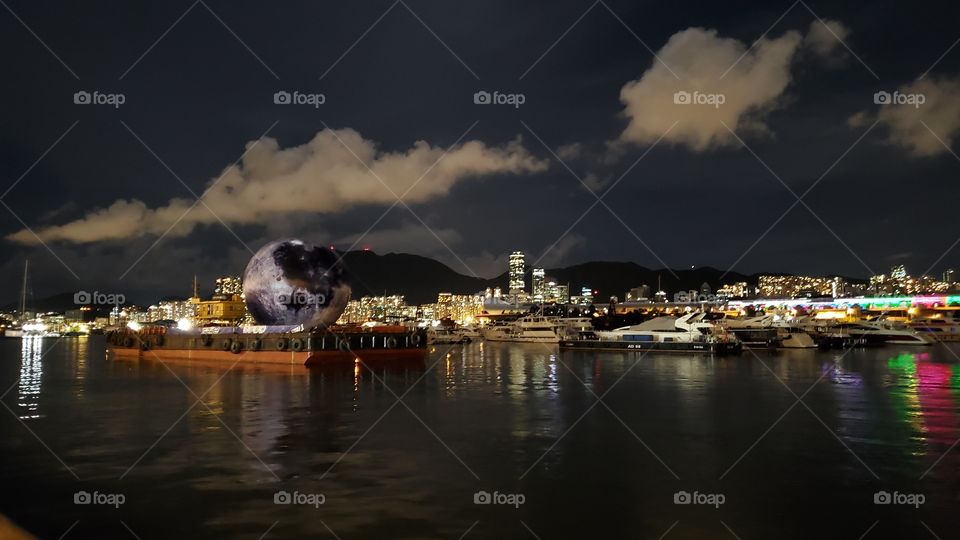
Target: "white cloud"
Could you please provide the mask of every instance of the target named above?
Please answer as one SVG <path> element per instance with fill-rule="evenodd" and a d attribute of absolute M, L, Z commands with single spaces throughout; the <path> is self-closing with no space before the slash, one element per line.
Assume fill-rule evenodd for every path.
<path fill-rule="evenodd" d="M 850 34 L 850 30 L 838 21 L 826 20 L 822 22 L 817 20 L 812 22 L 808 33 L 804 39 L 804 45 L 817 55 L 824 57 L 830 56 L 836 50 L 842 46 L 841 42 L 847 39 Z"/>
<path fill-rule="evenodd" d="M 751 48 L 736 39 L 720 37 L 715 29 L 691 28 L 675 33 L 656 55 L 663 61 L 656 61 L 639 79 L 626 84 L 619 93 L 629 123 L 611 149 L 614 154 L 623 143 L 649 144 L 664 136 L 664 141 L 687 146 L 696 151 L 738 143 L 724 124 L 737 131 L 766 132 L 765 115 L 780 105 L 785 91 L 791 81 L 791 62 L 804 43 L 820 54 L 826 54 L 840 42 L 818 21 L 813 25 L 806 39 L 798 31 L 788 31 L 776 39 L 762 38 Z M 677 103 L 674 96 L 684 91 L 691 101 L 702 100 L 714 104 Z M 849 32 L 839 23 L 827 21 L 832 31 L 844 36 Z"/>
<path fill-rule="evenodd" d="M 518 138 L 502 146 L 493 147 L 476 140 L 459 144 L 444 156 L 444 149 L 419 140 L 405 152 L 382 152 L 375 143 L 349 128 L 333 131 L 324 129 L 305 145 L 282 149 L 275 139 L 267 138 L 258 143 L 248 142 L 249 151 L 240 164 L 226 168 L 219 181 L 211 180 L 204 201 L 210 210 L 201 205 L 188 212 L 194 201 L 186 199 L 172 199 L 164 206 L 152 209 L 139 200 L 119 200 L 107 207 L 90 212 L 85 217 L 66 224 L 49 227 L 36 231 L 41 240 L 83 243 L 162 234 L 176 222 L 172 235 L 187 235 L 198 225 L 215 223 L 221 219 L 228 224 L 261 224 L 291 213 L 336 213 L 351 207 L 366 204 L 383 205 L 395 202 L 394 193 L 399 196 L 414 186 L 403 198 L 409 205 L 442 197 L 456 184 L 466 179 L 483 175 L 536 173 L 546 169 L 549 162 L 531 157 Z M 23 230 L 8 236 L 10 240 L 27 244 L 38 243 L 31 231 Z M 429 173 L 413 186 L 429 168 Z"/>
<path fill-rule="evenodd" d="M 854 126 L 876 119 L 888 129 L 888 142 L 903 148 L 911 155 L 919 157 L 932 156 L 949 151 L 944 145 L 952 146 L 960 133 L 960 78 L 952 79 L 925 78 L 899 87 L 896 92 L 901 96 L 923 96 L 923 103 L 918 106 L 893 103 L 881 105 L 875 116 L 861 111 L 850 118 L 850 124 Z"/>

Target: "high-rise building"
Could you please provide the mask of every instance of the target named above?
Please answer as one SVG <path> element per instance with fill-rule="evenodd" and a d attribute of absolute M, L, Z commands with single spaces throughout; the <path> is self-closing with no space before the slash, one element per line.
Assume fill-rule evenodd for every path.
<path fill-rule="evenodd" d="M 944 271 L 942 280 L 946 283 L 951 284 L 956 283 L 955 270 L 953 269 L 949 269 Z"/>
<path fill-rule="evenodd" d="M 897 280 L 901 280 L 907 278 L 907 272 L 904 265 L 897 265 L 891 267 L 890 275 L 892 279 Z"/>
<path fill-rule="evenodd" d="M 532 268 L 532 293 L 534 302 L 544 302 L 546 297 L 545 282 L 545 270 L 542 268 Z"/>
<path fill-rule="evenodd" d="M 525 287 L 525 280 L 524 276 L 525 268 L 525 257 L 522 251 L 514 251 L 509 258 L 509 290 L 510 294 L 515 295 L 524 291 Z"/>
<path fill-rule="evenodd" d="M 230 297 L 237 295 L 242 295 L 243 291 L 242 279 L 238 276 L 228 276 L 216 278 L 214 296 Z"/>
<path fill-rule="evenodd" d="M 558 284 L 555 280 L 547 280 L 545 288 L 545 301 L 551 303 L 566 304 L 570 301 L 569 286 L 565 284 L 563 285 Z"/>

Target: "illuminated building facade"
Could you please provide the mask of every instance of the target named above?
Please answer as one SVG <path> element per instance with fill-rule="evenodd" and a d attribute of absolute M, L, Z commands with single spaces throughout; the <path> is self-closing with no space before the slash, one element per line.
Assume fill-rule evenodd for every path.
<path fill-rule="evenodd" d="M 750 290 L 747 282 L 738 282 L 730 284 L 726 284 L 716 291 L 719 298 L 724 298 L 728 299 L 733 298 L 745 298 L 750 296 Z"/>
<path fill-rule="evenodd" d="M 514 251 L 509 257 L 509 291 L 511 295 L 517 295 L 525 290 L 525 280 L 524 276 L 525 268 L 525 257 L 522 251 Z"/>
<path fill-rule="evenodd" d="M 546 284 L 545 277 L 545 270 L 542 268 L 532 268 L 532 293 L 534 302 L 541 303 L 545 301 L 546 296 L 546 292 L 545 288 Z"/>
<path fill-rule="evenodd" d="M 837 278 L 831 278 L 787 275 L 783 276 L 761 275 L 759 279 L 758 290 L 759 296 L 771 298 L 791 298 L 801 296 L 834 296 L 834 292 L 838 286 L 838 280 L 842 287 L 842 281 Z"/>
<path fill-rule="evenodd" d="M 569 303 L 570 299 L 569 290 L 569 285 L 565 284 L 559 284 L 554 280 L 548 279 L 545 285 L 544 301 L 548 303 L 565 304 Z"/>
<path fill-rule="evenodd" d="M 230 297 L 236 295 L 242 295 L 243 291 L 243 287 L 241 278 L 237 276 L 218 277 L 215 282 L 214 296 Z"/>
<path fill-rule="evenodd" d="M 911 295 L 929 293 L 944 293 L 950 290 L 953 286 L 952 282 L 948 280 L 948 273 L 953 271 L 944 272 L 943 281 L 927 275 L 917 277 L 909 275 L 902 264 L 891 268 L 890 276 L 882 274 L 870 277 L 869 293 L 881 296 Z"/>

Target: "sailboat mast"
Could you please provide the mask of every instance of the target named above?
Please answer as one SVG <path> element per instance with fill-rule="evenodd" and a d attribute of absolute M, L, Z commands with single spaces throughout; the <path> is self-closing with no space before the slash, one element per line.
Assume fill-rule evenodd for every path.
<path fill-rule="evenodd" d="M 25 316 L 26 303 L 27 291 L 27 287 L 28 265 L 29 261 L 25 260 L 24 272 L 23 276 L 21 296 L 20 309 L 20 317 L 22 320 Z"/>

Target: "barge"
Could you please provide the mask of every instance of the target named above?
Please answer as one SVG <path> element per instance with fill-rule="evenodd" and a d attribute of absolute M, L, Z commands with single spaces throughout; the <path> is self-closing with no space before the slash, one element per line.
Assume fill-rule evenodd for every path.
<path fill-rule="evenodd" d="M 394 326 L 361 327 L 357 326 L 335 326 L 305 331 L 302 326 L 212 327 L 189 331 L 150 325 L 137 331 L 128 328 L 107 333 L 107 351 L 119 358 L 150 358 L 195 361 L 224 361 L 246 363 L 263 363 L 312 366 L 330 362 L 423 359 L 427 351 L 427 338 L 425 330 Z"/>

